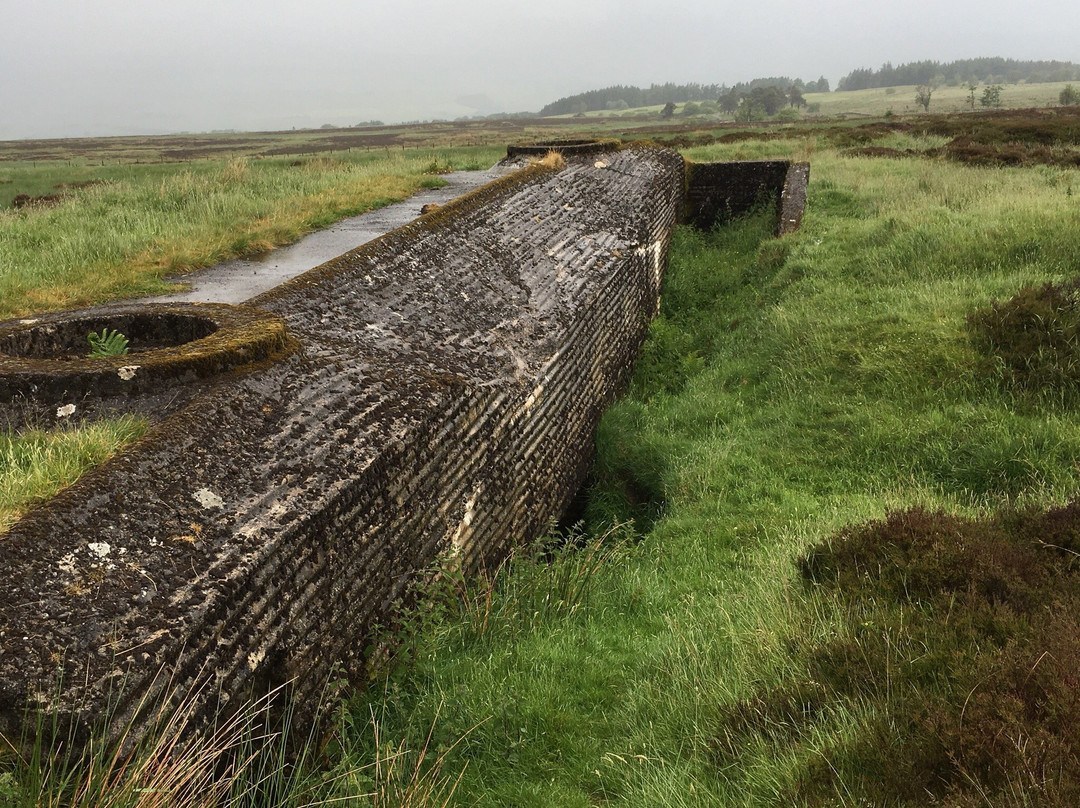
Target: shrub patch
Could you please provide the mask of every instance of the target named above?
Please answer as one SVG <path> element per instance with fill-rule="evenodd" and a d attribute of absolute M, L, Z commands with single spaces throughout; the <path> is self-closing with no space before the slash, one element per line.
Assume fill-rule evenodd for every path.
<path fill-rule="evenodd" d="M 1080 745 L 1074 729 L 1080 722 L 1080 588 L 1076 560 L 1080 546 L 1080 502 L 1044 511 L 1005 511 L 993 518 L 971 519 L 915 508 L 844 530 L 811 550 L 799 563 L 804 580 L 827 604 L 840 627 L 823 641 L 821 628 L 809 627 L 791 640 L 792 657 L 808 660 L 804 677 L 762 691 L 723 711 L 715 746 L 716 763 L 723 768 L 751 737 L 796 744 L 804 758 L 791 788 L 791 799 L 807 805 L 831 805 L 840 789 L 861 804 L 972 806 L 990 804 L 1076 805 L 1080 800 Z M 813 727 L 828 723 L 842 703 L 874 706 L 857 732 L 835 735 L 832 748 L 812 750 Z"/>
<path fill-rule="evenodd" d="M 1074 389 L 1080 380 L 1080 277 L 1061 283 L 1047 283 L 1040 287 L 1024 287 L 1007 301 L 994 301 L 968 315 L 967 326 L 975 347 L 984 355 L 1000 364 L 1008 382 L 1021 390 Z M 1027 255 L 1037 249 L 1037 245 L 1028 245 Z"/>

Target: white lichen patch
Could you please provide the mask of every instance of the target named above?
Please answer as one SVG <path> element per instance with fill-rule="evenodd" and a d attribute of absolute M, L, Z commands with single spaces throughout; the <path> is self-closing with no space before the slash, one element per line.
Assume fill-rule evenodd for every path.
<path fill-rule="evenodd" d="M 57 408 L 56 414 L 57 418 L 64 418 L 72 416 L 76 411 L 76 405 L 72 404 L 67 404 Z"/>
<path fill-rule="evenodd" d="M 19 320 L 19 324 L 24 326 L 28 325 L 32 325 L 38 323 L 40 319 L 34 318 L 24 319 Z"/>
<path fill-rule="evenodd" d="M 605 161 L 599 160 L 594 163 L 594 167 L 600 169 L 607 168 L 609 164 Z"/>
<path fill-rule="evenodd" d="M 118 375 L 121 380 L 128 381 L 135 377 L 136 371 L 142 366 L 134 365 L 124 366 L 119 368 L 117 372 Z"/>
<path fill-rule="evenodd" d="M 110 544 L 106 542 L 92 542 L 88 544 L 87 548 L 90 553 L 98 559 L 102 561 L 106 560 L 112 549 Z"/>
<path fill-rule="evenodd" d="M 73 576 L 76 574 L 75 559 L 74 553 L 69 553 L 61 557 L 57 562 L 57 568 L 63 573 Z"/>
<path fill-rule="evenodd" d="M 208 488 L 203 488 L 196 490 L 193 495 L 197 502 L 205 509 L 223 508 L 224 504 L 222 498 Z"/>
<path fill-rule="evenodd" d="M 252 652 L 247 655 L 247 664 L 250 671 L 256 671 L 265 658 L 265 652 L 260 648 Z"/>
<path fill-rule="evenodd" d="M 110 556 L 109 555 L 112 551 L 112 546 L 106 541 L 93 541 L 86 545 L 86 549 L 95 555 L 103 561 Z"/>
<path fill-rule="evenodd" d="M 471 524 L 474 520 L 476 512 L 476 501 L 480 491 L 476 491 L 466 500 L 463 514 L 455 532 L 451 538 L 451 547 L 455 553 L 460 552 L 470 531 Z"/>

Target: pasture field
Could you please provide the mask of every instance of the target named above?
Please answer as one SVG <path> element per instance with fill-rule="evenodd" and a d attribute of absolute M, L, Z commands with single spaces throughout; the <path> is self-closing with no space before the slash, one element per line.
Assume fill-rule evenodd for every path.
<path fill-rule="evenodd" d="M 326 743 L 262 788 L 237 787 L 235 805 L 727 806 L 984 805 L 1075 806 L 1080 795 L 1074 680 L 1080 626 L 1076 622 L 1077 493 L 1080 488 L 1080 294 L 1069 282 L 1080 274 L 1080 172 L 1071 161 L 1077 145 L 1053 117 L 1054 143 L 997 143 L 994 125 L 973 132 L 981 149 L 949 150 L 951 121 L 911 127 L 753 128 L 724 143 L 721 131 L 673 131 L 693 161 L 796 157 L 813 163 L 804 229 L 776 240 L 767 211 L 710 233 L 677 231 L 662 301 L 627 394 L 602 420 L 583 522 L 571 534 L 522 551 L 488 580 L 466 581 L 444 576 L 389 631 L 393 653 L 373 667 L 368 688 L 348 698 Z M 0 794 L 19 806 L 56 805 L 75 779 L 8 758 L 0 772 Z M 153 779 L 127 787 L 128 805 L 149 805 Z M 240 786 L 264 775 L 235 768 Z"/>
<path fill-rule="evenodd" d="M 915 86 L 899 86 L 898 87 L 826 93 L 809 93 L 805 95 L 806 102 L 820 104 L 818 115 L 828 118 L 843 115 L 881 116 L 890 110 L 897 115 L 917 114 L 923 111 L 915 102 Z M 1003 84 L 1000 96 L 1001 109 L 1021 109 L 1051 107 L 1057 105 L 1060 92 L 1069 82 Z M 935 114 L 949 114 L 972 111 L 969 91 L 961 86 L 943 86 L 933 90 L 929 112 Z M 985 85 L 976 87 L 974 111 L 983 111 L 980 101 Z"/>
<path fill-rule="evenodd" d="M 64 167 L 0 163 L 0 176 L 12 177 L 12 187 L 45 186 L 61 175 L 76 176 L 82 185 L 71 189 L 56 203 L 0 210 L 0 319 L 60 308 L 75 308 L 107 300 L 147 294 L 166 288 L 161 277 L 236 257 L 260 253 L 348 216 L 406 198 L 419 188 L 442 185 L 439 174 L 457 167 L 491 165 L 500 153 L 488 147 L 448 151 L 347 152 L 296 159 L 239 157 L 174 164 Z"/>

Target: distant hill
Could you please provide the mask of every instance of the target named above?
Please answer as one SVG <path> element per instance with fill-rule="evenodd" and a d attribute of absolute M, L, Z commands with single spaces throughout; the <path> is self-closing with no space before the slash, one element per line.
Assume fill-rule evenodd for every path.
<path fill-rule="evenodd" d="M 853 71 L 839 81 L 837 91 L 848 91 L 910 85 L 928 85 L 934 82 L 954 85 L 966 82 L 977 84 L 1016 84 L 1020 82 L 1038 83 L 1080 80 L 1080 66 L 1070 62 L 1052 61 L 1022 61 L 997 57 L 987 57 L 942 63 L 928 60 L 894 66 L 887 62 L 878 70 L 863 68 Z"/>
<path fill-rule="evenodd" d="M 654 84 L 647 88 L 618 85 L 565 97 L 543 107 L 538 114 L 543 117 L 608 110 L 617 111 L 624 109 L 693 101 L 716 100 L 734 90 L 741 95 L 746 94 L 759 87 L 778 87 L 786 92 L 792 85 L 798 85 L 805 92 L 829 92 L 829 82 L 823 77 L 815 81 L 806 82 L 782 76 L 761 78 L 732 85 L 718 84 Z"/>

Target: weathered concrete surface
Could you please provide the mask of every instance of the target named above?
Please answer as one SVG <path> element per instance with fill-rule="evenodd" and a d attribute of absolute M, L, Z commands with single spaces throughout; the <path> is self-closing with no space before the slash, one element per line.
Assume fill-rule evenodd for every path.
<path fill-rule="evenodd" d="M 140 698 L 160 699 L 168 686 L 204 699 L 206 707 L 255 687 L 290 680 L 302 704 L 312 702 L 334 665 L 357 672 L 367 629 L 391 606 L 415 572 L 440 561 L 474 569 L 540 534 L 577 489 L 588 462 L 596 421 L 625 380 L 657 303 L 670 230 L 682 208 L 683 162 L 677 154 L 656 149 L 630 149 L 572 160 L 564 170 L 526 169 L 249 301 L 285 320 L 301 349 L 276 364 L 229 376 L 157 426 L 149 436 L 21 520 L 0 543 L 0 721 L 18 723 L 28 704 L 68 712 L 87 725 L 112 698 L 117 722 L 133 720 Z"/>
<path fill-rule="evenodd" d="M 122 397 L 121 410 L 135 397 L 158 394 L 171 388 L 192 386 L 197 380 L 221 374 L 232 368 L 262 361 L 287 352 L 290 346 L 283 319 L 249 307 L 208 304 L 139 305 L 119 304 L 77 312 L 60 312 L 0 323 L 0 403 L 6 407 L 0 421 L 17 426 L 19 412 L 39 408 L 36 423 L 48 422 L 48 411 L 71 404 L 72 411 L 108 396 Z M 128 354 L 88 359 L 87 334 L 111 329 L 130 337 Z"/>
<path fill-rule="evenodd" d="M 809 179 L 809 164 L 778 160 L 759 160 L 716 163 L 688 164 L 685 220 L 697 227 L 704 230 L 723 225 L 733 219 L 746 214 L 759 205 L 773 206 L 777 215 L 776 236 L 792 232 L 799 228 L 806 203 L 806 190 Z"/>

